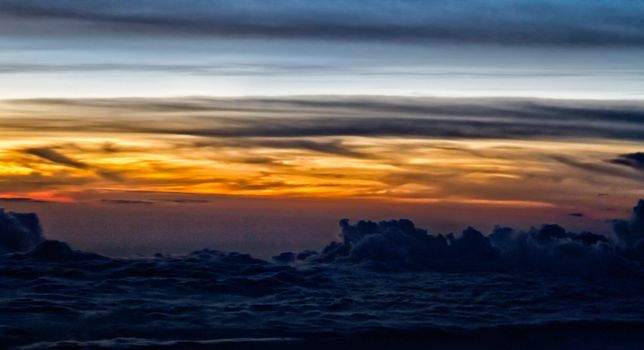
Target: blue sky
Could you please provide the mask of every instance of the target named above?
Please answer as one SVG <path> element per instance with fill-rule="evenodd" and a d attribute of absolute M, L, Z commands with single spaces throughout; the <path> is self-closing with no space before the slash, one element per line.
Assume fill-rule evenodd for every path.
<path fill-rule="evenodd" d="M 222 96 L 275 95 L 418 95 L 463 97 L 480 96 L 518 96 L 555 98 L 640 99 L 644 90 L 644 28 L 644 5 L 634 1 L 549 1 L 371 1 L 368 6 L 361 1 L 133 1 L 4 1 L 0 6 L 0 76 L 5 83 L 0 86 L 0 96 L 6 98 L 61 97 L 166 96 L 195 95 Z"/>

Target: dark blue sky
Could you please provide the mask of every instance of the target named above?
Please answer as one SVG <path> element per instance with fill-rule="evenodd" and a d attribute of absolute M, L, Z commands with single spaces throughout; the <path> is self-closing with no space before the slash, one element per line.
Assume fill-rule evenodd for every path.
<path fill-rule="evenodd" d="M 39 34 L 81 36 L 125 35 L 132 36 L 176 36 L 191 35 L 225 38 L 238 37 L 282 39 L 405 42 L 424 44 L 429 42 L 507 45 L 595 46 L 644 46 L 644 4 L 637 1 L 520 1 L 513 0 L 421 1 L 414 0 L 392 1 L 381 0 L 373 1 L 343 0 L 320 1 L 252 0 L 224 1 L 154 1 L 150 0 L 124 1 L 20 1 L 3 1 L 0 5 L 1 30 L 19 35 Z"/>

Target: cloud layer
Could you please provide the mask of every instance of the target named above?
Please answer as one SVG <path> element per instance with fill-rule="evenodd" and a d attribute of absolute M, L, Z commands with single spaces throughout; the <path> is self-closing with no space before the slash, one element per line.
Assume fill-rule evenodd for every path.
<path fill-rule="evenodd" d="M 267 1 L 250 0 L 230 2 L 224 1 L 194 1 L 178 3 L 171 1 L 94 2 L 90 4 L 72 1 L 4 1 L 0 6 L 3 31 L 17 35 L 25 33 L 48 35 L 52 33 L 76 36 L 99 35 L 192 36 L 232 38 L 248 37 L 252 38 L 359 41 L 468 43 L 509 45 L 602 46 L 644 46 L 644 28 L 641 21 L 644 11 L 644 6 L 637 1 L 594 1 L 590 2 L 541 0 L 537 2 L 473 0 L 450 3 L 412 0 L 402 1 L 379 0 L 368 5 L 361 1 L 298 1 Z"/>
<path fill-rule="evenodd" d="M 169 192 L 274 196 L 357 197 L 392 200 L 473 203 L 482 205 L 563 207 L 567 215 L 575 210 L 591 211 L 579 221 L 602 217 L 598 213 L 609 206 L 621 206 L 635 199 L 643 181 L 637 155 L 644 149 L 644 106 L 636 101 L 591 101 L 520 99 L 455 99 L 387 97 L 324 97 L 276 98 L 147 98 L 7 100 L 0 103 L 0 165 L 0 188 L 12 196 L 48 200 L 52 199 L 36 193 L 76 192 L 72 196 L 82 198 L 83 192 L 92 190 Z M 603 205 L 593 200 L 599 192 L 613 194 Z M 122 196 L 118 199 L 154 202 L 154 198 Z"/>
<path fill-rule="evenodd" d="M 366 136 L 457 138 L 489 138 L 512 139 L 541 138 L 602 138 L 622 140 L 644 140 L 644 105 L 637 101 L 628 102 L 521 99 L 446 99 L 379 97 L 303 97 L 299 98 L 259 99 L 255 98 L 233 99 L 200 98 L 158 99 L 67 99 L 17 100 L 9 103 L 10 108 L 32 108 L 37 106 L 66 111 L 67 117 L 46 117 L 35 111 L 31 117 L 40 117 L 40 128 L 49 131 L 67 131 L 74 123 L 77 130 L 88 132 L 116 132 L 181 135 L 216 138 Z M 22 129 L 28 127 L 17 118 L 5 117 L 0 120 L 0 126 L 9 129 Z M 126 117 L 114 118 L 114 112 L 127 112 Z M 301 142 L 307 148 L 317 148 L 317 144 Z M 164 115 L 161 120 L 151 123 L 155 115 Z M 180 117 L 186 123 L 179 123 Z"/>

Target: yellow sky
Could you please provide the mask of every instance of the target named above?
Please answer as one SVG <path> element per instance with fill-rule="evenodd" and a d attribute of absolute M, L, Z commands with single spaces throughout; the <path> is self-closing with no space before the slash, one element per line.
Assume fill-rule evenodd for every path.
<path fill-rule="evenodd" d="M 128 191 L 171 192 L 205 195 L 231 195 L 279 197 L 356 198 L 384 201 L 420 203 L 449 202 L 489 206 L 574 208 L 592 203 L 596 210 L 611 204 L 597 204 L 596 197 L 611 194 L 611 202 L 631 202 L 633 198 L 642 195 L 641 171 L 606 162 L 620 155 L 642 151 L 643 142 L 592 137 L 531 137 L 523 139 L 493 138 L 462 138 L 414 135 L 243 135 L 206 135 L 196 131 L 204 130 L 203 118 L 208 118 L 208 126 L 219 133 L 238 129 L 239 119 L 253 112 L 210 109 L 200 110 L 167 105 L 171 112 L 137 108 L 123 102 L 123 107 L 94 105 L 90 108 L 80 105 L 6 101 L 0 110 L 0 190 L 4 196 L 26 197 L 57 201 L 83 201 L 87 192 L 124 193 Z M 158 125 L 180 132 L 157 132 Z M 270 116 L 279 115 L 279 110 L 266 111 Z M 302 123 L 302 119 L 294 119 L 293 124 Z M 306 110 L 315 116 L 319 111 Z"/>

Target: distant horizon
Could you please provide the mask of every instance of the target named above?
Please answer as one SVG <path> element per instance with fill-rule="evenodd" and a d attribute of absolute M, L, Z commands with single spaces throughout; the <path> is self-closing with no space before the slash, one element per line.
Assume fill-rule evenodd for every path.
<path fill-rule="evenodd" d="M 563 1 L 469 0 L 457 3 L 379 0 L 368 7 L 360 0 L 302 1 L 128 1 L 0 1 L 0 198 L 5 206 L 40 211 L 50 233 L 88 248 L 126 253 L 221 244 L 260 252 L 276 247 L 315 246 L 327 240 L 340 216 L 384 220 L 395 214 L 444 231 L 459 231 L 461 222 L 491 230 L 497 217 L 524 228 L 544 222 L 562 222 L 573 229 L 610 232 L 608 221 L 644 195 L 644 42 L 644 5 L 634 1 Z M 105 225 L 116 225 L 119 232 L 109 232 Z"/>

